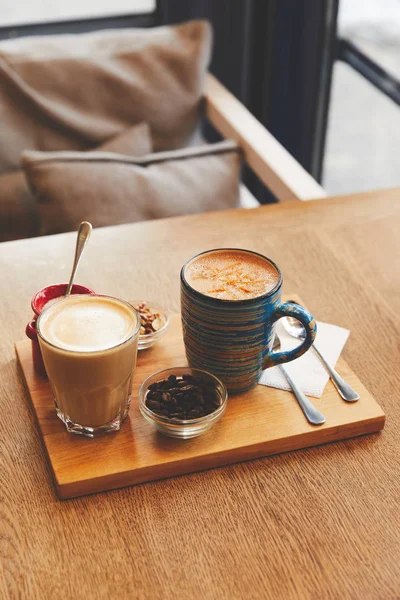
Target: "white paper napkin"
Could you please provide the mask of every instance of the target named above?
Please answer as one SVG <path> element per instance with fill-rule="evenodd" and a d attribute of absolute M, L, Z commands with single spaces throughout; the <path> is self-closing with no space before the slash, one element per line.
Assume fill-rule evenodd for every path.
<path fill-rule="evenodd" d="M 320 398 L 329 379 L 329 375 L 315 352 L 310 348 L 303 356 L 285 365 L 286 369 L 304 393 L 313 397 Z M 331 365 L 335 366 L 349 335 L 349 330 L 333 325 L 317 321 L 317 332 L 316 341 L 318 348 Z M 271 367 L 262 373 L 259 383 L 280 389 L 289 390 L 291 389 L 279 367 Z M 282 323 L 278 320 L 276 330 L 281 342 L 281 350 L 290 350 L 299 345 L 300 340 L 289 335 L 284 329 Z"/>

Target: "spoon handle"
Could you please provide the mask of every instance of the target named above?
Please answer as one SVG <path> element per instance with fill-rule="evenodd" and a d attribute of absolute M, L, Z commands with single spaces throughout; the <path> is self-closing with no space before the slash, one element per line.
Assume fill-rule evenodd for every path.
<path fill-rule="evenodd" d="M 315 407 L 312 403 L 303 393 L 291 377 L 285 368 L 281 365 L 279 365 L 281 370 L 288 382 L 305 416 L 309 422 L 313 425 L 321 425 L 325 423 L 326 419 Z"/>
<path fill-rule="evenodd" d="M 76 271 L 78 267 L 81 256 L 86 244 L 89 239 L 92 230 L 92 226 L 89 222 L 83 221 L 80 225 L 78 230 L 76 246 L 75 255 L 72 271 L 68 286 L 66 291 L 65 296 L 69 296 L 70 295 L 74 280 Z"/>
<path fill-rule="evenodd" d="M 313 348 L 317 354 L 324 365 L 330 376 L 338 392 L 343 399 L 348 402 L 353 402 L 357 401 L 360 397 L 358 393 L 354 390 L 351 387 L 336 371 L 327 361 L 321 353 L 314 343 Z"/>

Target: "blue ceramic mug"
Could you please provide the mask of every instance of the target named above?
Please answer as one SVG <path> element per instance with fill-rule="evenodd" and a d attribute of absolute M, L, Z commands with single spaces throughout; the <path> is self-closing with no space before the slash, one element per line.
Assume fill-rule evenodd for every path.
<path fill-rule="evenodd" d="M 281 303 L 282 275 L 277 265 L 271 260 L 255 252 L 239 249 L 224 248 L 204 252 L 192 258 L 181 268 L 181 310 L 184 341 L 187 359 L 190 366 L 211 372 L 225 383 L 230 393 L 237 393 L 250 389 L 258 383 L 262 371 L 267 368 L 294 360 L 306 352 L 313 343 L 316 333 L 316 323 L 314 318 L 304 307 L 291 303 Z M 188 267 L 201 256 L 228 251 L 251 254 L 268 262 L 270 268 L 276 271 L 276 283 L 270 291 L 258 296 L 239 300 L 223 299 L 208 295 L 195 289 L 189 284 L 185 274 Z M 285 352 L 272 352 L 272 346 L 275 335 L 275 322 L 282 317 L 293 317 L 299 320 L 305 328 L 306 338 L 296 349 Z"/>

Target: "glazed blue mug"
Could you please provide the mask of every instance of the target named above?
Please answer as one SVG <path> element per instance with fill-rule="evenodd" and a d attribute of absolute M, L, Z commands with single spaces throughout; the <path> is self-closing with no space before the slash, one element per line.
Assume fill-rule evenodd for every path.
<path fill-rule="evenodd" d="M 312 344 L 316 335 L 316 322 L 312 315 L 302 306 L 292 303 L 281 303 L 282 275 L 278 266 L 270 259 L 260 254 L 247 250 L 231 248 L 221 248 L 200 253 L 186 262 L 181 271 L 181 308 L 183 335 L 187 359 L 190 366 L 208 371 L 222 380 L 232 394 L 250 389 L 256 385 L 264 369 L 294 360 L 304 354 Z M 275 335 L 275 322 L 282 317 L 293 317 L 299 320 L 305 328 L 306 337 L 298 347 L 289 351 L 273 352 L 272 347 Z"/>

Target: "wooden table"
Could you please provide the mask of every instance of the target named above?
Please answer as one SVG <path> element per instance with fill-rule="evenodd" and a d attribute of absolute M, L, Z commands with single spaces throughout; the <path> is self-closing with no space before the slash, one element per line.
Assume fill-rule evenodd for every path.
<path fill-rule="evenodd" d="M 400 470 L 399 403 L 400 275 L 400 189 L 303 203 L 289 203 L 248 211 L 233 211 L 95 230 L 79 272 L 79 281 L 99 291 L 130 299 L 146 297 L 177 311 L 179 306 L 179 269 L 183 262 L 198 251 L 221 246 L 243 247 L 262 252 L 277 261 L 285 274 L 285 292 L 298 291 L 317 317 L 353 330 L 345 350 L 346 360 L 381 404 L 388 417 L 383 433 L 361 438 L 66 502 L 57 501 L 36 427 L 16 365 L 13 343 L 24 336 L 24 327 L 30 316 L 29 298 L 39 287 L 68 278 L 75 242 L 75 233 L 0 245 L 1 312 L 3 324 L 0 342 L 1 463 L 0 598 L 179 598 L 232 599 L 236 598 L 393 599 L 400 596 L 400 537 L 399 528 Z"/>

